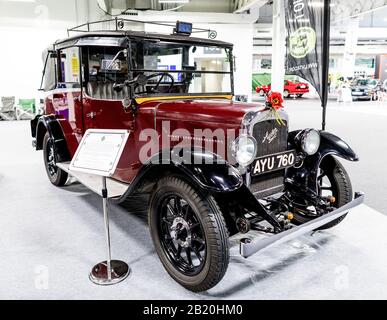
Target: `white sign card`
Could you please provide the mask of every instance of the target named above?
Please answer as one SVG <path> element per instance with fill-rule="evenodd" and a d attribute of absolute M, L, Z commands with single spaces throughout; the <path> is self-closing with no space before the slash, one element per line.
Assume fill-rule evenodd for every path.
<path fill-rule="evenodd" d="M 70 171 L 75 171 L 108 177 L 113 175 L 116 169 L 129 136 L 129 132 L 125 130 L 93 129 L 86 130 L 86 132 L 73 158 L 69 167 Z"/>

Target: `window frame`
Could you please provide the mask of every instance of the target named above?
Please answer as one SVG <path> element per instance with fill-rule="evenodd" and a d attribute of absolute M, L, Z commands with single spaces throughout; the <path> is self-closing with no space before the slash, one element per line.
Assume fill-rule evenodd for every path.
<path fill-rule="evenodd" d="M 83 78 L 82 69 L 81 48 L 78 46 L 71 45 L 73 46 L 67 46 L 56 50 L 57 55 L 56 64 L 56 87 L 59 88 L 70 88 L 68 89 L 74 88 L 78 89 L 82 88 L 82 76 Z M 73 48 L 77 48 L 76 53 L 77 51 L 78 57 L 78 67 L 79 77 L 78 82 L 72 82 L 60 81 L 63 79 L 62 60 L 61 54 L 62 52 Z"/>
<path fill-rule="evenodd" d="M 230 74 L 230 92 L 187 93 L 172 93 L 169 95 L 178 96 L 229 96 L 227 95 L 234 96 L 235 91 L 234 86 L 234 73 L 235 69 L 234 62 L 233 49 L 232 47 L 214 46 L 212 47 L 218 47 L 222 49 L 226 52 L 226 56 L 229 61 L 230 69 L 229 71 L 204 71 L 198 70 L 190 72 L 186 70 L 162 70 L 140 69 L 135 69 L 132 64 L 134 60 L 133 60 L 131 47 L 134 43 L 139 42 L 162 43 L 175 44 L 183 46 L 188 46 L 211 47 L 211 45 L 196 43 L 173 41 L 174 40 L 169 41 L 164 39 L 156 41 L 152 39 L 132 38 L 128 44 L 129 74 L 129 80 L 133 80 L 133 73 L 137 72 L 178 73 L 185 73 L 208 74 Z M 163 97 L 169 94 L 167 93 L 146 93 L 139 95 L 134 96 L 137 98 L 152 97 Z M 185 59 L 183 54 L 183 61 Z"/>

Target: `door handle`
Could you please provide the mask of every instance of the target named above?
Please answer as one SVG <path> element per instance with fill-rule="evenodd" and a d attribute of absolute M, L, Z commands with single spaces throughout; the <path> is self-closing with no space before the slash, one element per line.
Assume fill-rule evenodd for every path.
<path fill-rule="evenodd" d="M 90 112 L 86 114 L 86 117 L 90 119 L 94 119 L 96 117 L 97 113 L 95 112 Z"/>

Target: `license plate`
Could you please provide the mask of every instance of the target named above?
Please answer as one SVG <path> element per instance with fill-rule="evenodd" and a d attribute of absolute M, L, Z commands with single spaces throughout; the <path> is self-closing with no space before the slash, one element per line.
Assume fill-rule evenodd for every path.
<path fill-rule="evenodd" d="M 361 92 L 353 92 L 353 95 L 362 95 L 365 93 Z"/>
<path fill-rule="evenodd" d="M 261 157 L 256 159 L 252 164 L 252 172 L 251 170 L 253 176 L 262 174 L 283 169 L 294 166 L 296 163 L 296 158 L 297 154 L 295 150 L 290 150 L 292 151 L 288 151 L 270 155 Z"/>

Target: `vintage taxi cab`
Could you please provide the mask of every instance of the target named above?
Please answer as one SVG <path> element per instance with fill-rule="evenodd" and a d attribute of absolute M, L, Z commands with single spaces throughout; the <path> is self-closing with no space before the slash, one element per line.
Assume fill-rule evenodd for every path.
<path fill-rule="evenodd" d="M 310 128 L 289 132 L 288 117 L 283 108 L 274 108 L 271 101 L 263 105 L 234 101 L 234 61 L 232 44 L 216 40 L 191 37 L 186 24 L 171 34 L 161 34 L 122 30 L 80 33 L 54 43 L 45 54 L 44 89 L 46 94 L 44 114 L 31 121 L 33 144 L 37 150 L 43 150 L 44 162 L 50 182 L 57 186 L 65 186 L 69 173 L 59 165 L 71 161 L 83 136 L 88 129 L 126 129 L 130 135 L 112 180 L 126 185 L 126 192 L 111 200 L 118 204 L 136 194 L 149 195 L 148 211 L 150 232 L 158 255 L 163 265 L 172 278 L 189 290 L 199 292 L 212 288 L 223 278 L 229 263 L 229 237 L 242 234 L 239 253 L 245 258 L 285 241 L 314 230 L 330 228 L 342 221 L 351 208 L 361 204 L 364 195 L 353 192 L 349 176 L 337 158 L 358 162 L 358 157 L 349 145 L 331 133 Z M 256 237 L 252 230 L 273 234 L 269 237 Z"/>

